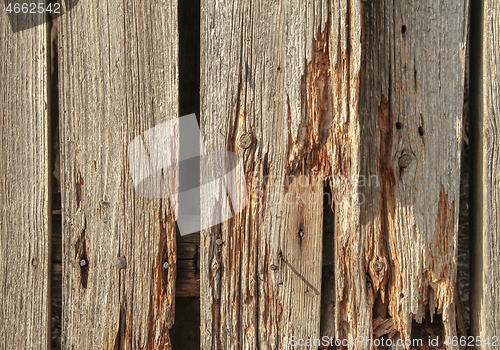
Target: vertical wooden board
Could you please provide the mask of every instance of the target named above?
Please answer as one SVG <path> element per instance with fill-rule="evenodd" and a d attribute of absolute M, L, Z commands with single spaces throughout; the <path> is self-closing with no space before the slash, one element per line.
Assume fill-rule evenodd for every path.
<path fill-rule="evenodd" d="M 248 203 L 244 210 L 220 225 L 201 232 L 201 333 L 203 349 L 286 349 L 292 346 L 291 338 L 319 338 L 322 244 L 322 201 L 323 187 L 319 151 L 324 144 L 332 113 L 322 116 L 332 101 L 322 102 L 324 74 L 323 61 L 328 55 L 328 46 L 324 42 L 325 33 L 329 31 L 331 11 L 326 1 L 312 1 L 305 4 L 301 1 L 229 1 L 217 2 L 203 1 L 201 13 L 201 127 L 207 151 L 230 151 L 238 154 L 243 163 L 247 184 Z M 202 195 L 202 202 L 211 199 Z"/>
<path fill-rule="evenodd" d="M 445 332 L 439 338 L 456 335 L 454 290 L 456 286 L 456 256 L 458 221 L 461 128 L 466 27 L 468 6 L 466 1 L 448 1 L 439 2 L 427 1 L 364 1 L 359 4 L 360 22 L 357 26 L 353 17 L 350 24 L 351 53 L 360 53 L 355 49 L 357 28 L 362 27 L 359 80 L 350 81 L 360 92 L 351 94 L 355 105 L 346 112 L 359 126 L 359 133 L 348 133 L 357 157 L 342 151 L 345 141 L 332 133 L 333 155 L 340 149 L 339 156 L 332 156 L 334 183 L 331 187 L 335 197 L 336 239 L 336 334 L 339 339 L 351 338 L 392 337 L 393 342 L 412 338 L 428 340 L 412 330 L 412 321 L 420 323 L 424 317 L 436 318 L 435 314 L 441 314 Z M 356 60 L 351 55 L 351 73 L 357 74 Z M 347 181 L 350 193 L 342 190 L 342 181 Z M 350 344 L 348 348 L 364 348 L 365 344 Z M 342 172 L 342 165 L 351 170 L 347 175 Z M 353 197 L 360 201 L 352 204 Z"/>
<path fill-rule="evenodd" d="M 486 0 L 475 4 L 476 10 L 480 12 L 480 18 L 475 18 L 474 29 L 478 28 L 479 32 L 474 33 L 474 38 L 479 41 L 478 34 L 482 37 L 480 46 L 475 46 L 478 52 L 471 53 L 471 63 L 478 66 L 470 71 L 479 75 L 472 77 L 475 92 L 477 88 L 477 106 L 474 111 L 478 118 L 475 122 L 474 141 L 476 148 L 473 164 L 474 174 L 473 187 L 474 201 L 473 205 L 474 249 L 473 254 L 471 304 L 472 332 L 474 336 L 479 336 L 483 342 L 481 349 L 495 349 L 494 341 L 500 339 L 500 302 L 498 296 L 500 285 L 500 195 L 499 185 L 500 163 L 500 116 L 500 87 L 499 83 L 500 73 L 498 60 L 500 47 L 500 24 L 498 19 L 500 14 L 500 4 L 495 1 Z"/>
<path fill-rule="evenodd" d="M 256 170 L 259 178 L 268 176 L 271 184 L 279 184 L 279 177 L 318 170 L 320 176 L 331 176 L 336 212 L 335 326 L 326 331 L 340 339 L 389 335 L 395 340 L 419 335 L 411 333 L 412 320 L 421 322 L 427 309 L 431 318 L 436 313 L 442 315 L 445 331 L 441 337 L 456 335 L 454 290 L 455 286 L 458 213 L 459 164 L 467 2 L 449 1 L 441 3 L 337 1 L 304 5 L 284 0 L 261 13 L 259 4 L 236 4 L 232 8 L 203 6 L 202 71 L 202 128 L 210 146 L 218 150 L 236 150 L 244 159 L 250 183 Z M 253 341 L 266 348 L 287 343 L 288 337 L 313 338 L 318 334 L 305 312 L 300 319 L 293 319 L 290 304 L 301 305 L 300 296 L 294 295 L 293 277 L 278 291 L 267 277 L 268 267 L 279 259 L 276 254 L 294 240 L 285 235 L 301 220 L 287 205 L 275 210 L 270 201 L 281 190 L 295 192 L 295 187 L 273 187 L 249 185 L 250 194 L 254 196 L 244 212 L 219 228 L 202 234 L 202 342 L 205 347 L 251 347 Z M 253 141 L 251 149 L 241 150 L 239 139 L 246 134 L 251 135 Z M 246 314 L 245 304 L 255 302 L 255 290 L 259 291 L 257 312 Z M 219 235 L 224 245 L 219 249 L 213 242 Z M 293 327 L 284 326 L 283 320 L 291 320 Z M 260 334 L 252 331 L 257 323 L 261 329 Z M 349 342 L 349 349 L 364 346 Z M 249 246 L 245 239 L 259 241 Z"/>
<path fill-rule="evenodd" d="M 169 329 L 174 321 L 174 301 L 176 266 L 175 235 L 175 220 L 168 200 L 156 198 L 144 198 L 135 192 L 128 157 L 128 146 L 133 139 L 154 126 L 178 117 L 178 62 L 177 1 L 123 1 L 90 1 L 78 6 L 61 18 L 60 32 L 61 160 L 63 221 L 63 308 L 62 345 L 64 349 L 74 348 L 103 349 L 170 349 Z M 126 267 L 117 264 L 116 257 L 125 258 Z M 171 265 L 166 271 L 162 266 L 166 261 Z"/>
<path fill-rule="evenodd" d="M 0 65 L 0 156 L 0 315 L 2 325 L 0 329 L 0 349 L 48 349 L 50 341 L 50 239 L 49 200 L 50 196 L 49 183 L 49 162 L 48 143 L 49 133 L 48 88 L 49 82 L 47 25 L 34 26 L 35 23 L 45 22 L 44 14 L 24 17 L 34 22 L 18 26 L 31 28 L 13 33 L 3 5 L 0 5 L 1 10 L 0 21 L 0 54 L 2 58 Z"/>

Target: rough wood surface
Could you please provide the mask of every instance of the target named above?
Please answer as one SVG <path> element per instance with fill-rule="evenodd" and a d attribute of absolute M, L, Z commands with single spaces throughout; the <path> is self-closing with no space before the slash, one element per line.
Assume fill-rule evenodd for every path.
<path fill-rule="evenodd" d="M 473 164 L 474 174 L 473 186 L 474 202 L 472 207 L 474 218 L 473 222 L 474 242 L 474 256 L 472 269 L 471 314 L 473 335 L 480 336 L 483 341 L 482 349 L 495 349 L 493 336 L 497 339 L 496 346 L 500 345 L 500 301 L 498 294 L 500 287 L 500 189 L 499 185 L 500 175 L 500 71 L 499 67 L 500 47 L 500 3 L 496 1 L 485 0 L 482 8 L 477 8 L 480 13 L 474 24 L 476 29 L 478 22 L 482 24 L 474 35 L 473 40 L 480 40 L 478 36 L 482 37 L 482 45 L 471 47 L 471 64 L 475 65 L 471 72 L 477 74 L 477 79 L 474 83 L 477 94 L 477 105 L 474 109 L 474 114 L 478 116 L 474 134 L 476 151 Z M 489 338 L 489 345 L 485 342 Z"/>
<path fill-rule="evenodd" d="M 191 257 L 191 254 L 193 247 L 187 247 L 177 244 L 177 271 L 175 289 L 176 298 L 181 297 L 200 296 L 200 277 L 199 272 L 198 257 Z M 57 256 L 53 256 L 53 261 L 52 290 L 53 296 L 61 297 L 62 275 L 62 264 L 61 260 L 57 260 Z M 195 250 L 200 245 L 192 243 Z M 190 256 L 187 258 L 183 259 L 182 256 Z M 184 250 L 186 247 L 189 254 Z"/>
<path fill-rule="evenodd" d="M 0 129 L 2 134 L 0 138 L 0 328 L 0 349 L 48 349 L 50 345 L 50 232 L 49 207 L 49 131 L 48 90 L 49 82 L 47 25 L 34 26 L 45 21 L 44 15 L 24 16 L 25 19 L 34 20 L 32 24 L 18 24 L 32 28 L 13 33 L 2 2 L 0 20 Z"/>
<path fill-rule="evenodd" d="M 322 86 L 318 86 L 311 98 L 303 96 L 307 79 L 313 80 L 323 73 L 316 65 L 323 57 L 325 48 L 322 41 L 330 19 L 326 2 L 280 1 L 275 2 L 241 1 L 205 2 L 201 12 L 201 126 L 208 151 L 235 151 L 243 161 L 246 177 L 249 202 L 244 210 L 226 222 L 201 234 L 201 333 L 203 349 L 289 349 L 291 335 L 300 338 L 319 337 L 322 254 L 322 206 L 323 182 L 311 171 L 317 168 L 318 154 L 332 118 L 320 118 L 321 111 L 332 106 L 321 105 Z"/>
<path fill-rule="evenodd" d="M 217 228 L 203 232 L 201 237 L 202 261 L 202 348 L 252 348 L 257 342 L 263 349 L 290 347 L 289 337 L 315 338 L 319 336 L 316 294 L 321 258 L 321 207 L 277 204 L 272 203 L 276 195 L 301 191 L 322 195 L 323 188 L 281 185 L 280 180 L 286 176 L 318 171 L 320 177 L 329 177 L 335 201 L 335 290 L 334 321 L 321 331 L 338 338 L 384 336 L 404 340 L 420 336 L 412 333 L 412 321 L 421 322 L 425 316 L 436 320 L 436 327 L 444 330 L 441 338 L 456 334 L 454 290 L 456 282 L 456 254 L 458 219 L 460 149 L 467 1 L 312 1 L 307 3 L 283 0 L 264 5 L 257 1 L 202 3 L 202 37 L 201 122 L 207 145 L 213 150 L 235 151 L 243 158 L 251 200 L 244 212 Z M 271 264 L 278 265 L 280 250 L 289 264 L 283 264 L 283 286 L 277 284 L 278 276 L 270 271 Z M 248 149 L 240 148 L 239 137 L 250 133 L 253 142 Z M 259 178 L 270 176 L 267 187 L 255 180 L 254 171 Z M 310 245 L 299 239 L 300 226 L 306 223 L 303 229 Z M 220 249 L 214 243 L 219 236 L 224 243 Z M 350 344 L 349 348 L 364 347 Z"/>
<path fill-rule="evenodd" d="M 336 199 L 336 272 L 337 334 L 339 338 L 363 336 L 394 336 L 392 341 L 423 337 L 412 331 L 412 320 L 421 323 L 424 317 L 434 320 L 439 313 L 445 328 L 443 336 L 456 336 L 455 301 L 459 186 L 461 129 L 467 8 L 467 1 L 449 0 L 441 2 L 427 1 L 363 2 L 361 9 L 361 53 L 359 77 L 359 95 L 351 98 L 360 104 L 350 109 L 350 123 L 359 124 L 359 133 L 349 133 L 349 139 L 358 138 L 358 146 L 346 168 L 351 170 L 345 177 L 357 186 L 351 189 L 363 196 L 357 213 L 353 211 L 349 198 L 332 186 Z M 389 319 L 393 326 L 381 333 L 376 329 L 380 322 Z M 344 155 L 336 166 L 342 166 L 347 159 Z"/>
<path fill-rule="evenodd" d="M 127 147 L 131 141 L 145 131 L 168 120 L 178 118 L 178 80 L 177 63 L 178 57 L 177 10 L 176 1 L 129 1 L 123 2 L 95 0 L 80 4 L 60 19 L 60 58 L 61 176 L 63 231 L 63 294 L 62 349 L 171 349 L 169 331 L 174 321 L 174 304 L 176 265 L 175 235 L 176 227 L 168 200 L 141 197 L 134 190 L 128 158 Z M 169 265 L 168 269 L 162 268 L 166 261 Z"/>
<path fill-rule="evenodd" d="M 351 65 L 349 71 L 352 105 L 345 110 L 345 121 L 352 129 L 338 130 L 332 134 L 332 149 L 330 157 L 336 182 L 338 178 L 347 180 L 346 192 L 339 183 L 331 185 L 335 196 L 336 246 L 336 336 L 341 339 L 352 337 L 392 337 L 392 341 L 425 338 L 412 330 L 412 322 L 421 323 L 424 317 L 436 322 L 435 327 L 444 331 L 440 338 L 456 335 L 455 303 L 456 271 L 461 129 L 467 8 L 467 1 L 449 0 L 444 2 L 424 1 L 363 1 L 358 9 L 352 7 L 348 34 L 351 38 L 350 48 L 345 51 L 346 59 Z M 363 31 L 360 40 L 361 56 L 356 45 L 356 30 L 360 25 Z M 334 125 L 344 126 L 344 119 L 335 116 Z M 359 200 L 358 206 L 351 201 L 353 197 Z M 331 40 L 336 41 L 338 35 L 335 31 Z"/>

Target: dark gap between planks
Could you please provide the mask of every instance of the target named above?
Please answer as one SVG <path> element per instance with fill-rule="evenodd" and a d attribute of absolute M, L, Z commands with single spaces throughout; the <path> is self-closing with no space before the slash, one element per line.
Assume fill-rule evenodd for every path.
<path fill-rule="evenodd" d="M 62 230 L 61 207 L 60 170 L 59 126 L 59 102 L 58 79 L 58 22 L 57 18 L 47 22 L 50 41 L 50 103 L 50 129 L 49 150 L 51 162 L 49 170 L 52 172 L 51 183 L 52 194 L 51 209 L 52 216 L 51 261 L 51 338 L 51 349 L 56 350 L 61 349 L 62 290 Z"/>
<path fill-rule="evenodd" d="M 199 349 L 201 344 L 200 331 L 200 288 L 199 251 L 200 237 L 199 232 L 183 236 L 177 235 L 177 270 L 175 308 L 175 322 L 170 331 L 170 336 L 173 350 L 194 349 Z M 189 1 L 185 0 L 178 1 L 179 51 L 179 118 L 195 112 L 199 125 L 200 119 L 200 0 Z M 189 135 L 187 131 L 180 129 L 180 148 L 182 153 L 183 143 L 190 143 L 192 147 L 199 146 L 191 144 L 194 142 L 198 143 L 197 135 Z M 191 174 L 199 174 L 198 168 Z M 178 210 L 185 210 L 181 206 Z M 199 182 L 199 177 L 195 181 Z M 180 181 L 183 181 L 182 175 Z"/>
<path fill-rule="evenodd" d="M 482 243 L 482 221 L 481 214 L 484 209 L 482 176 L 483 172 L 483 142 L 482 109 L 482 78 L 483 60 L 484 2 L 480 0 L 469 0 L 469 29 L 468 46 L 469 80 L 470 84 L 469 97 L 469 122 L 470 156 L 467 163 L 469 171 L 469 191 L 470 217 L 468 225 L 470 221 L 470 261 L 468 273 L 473 275 L 469 280 L 474 286 L 469 295 L 469 306 L 477 303 L 472 293 L 477 292 L 477 284 L 484 289 L 483 278 L 477 268 L 482 266 L 481 257 L 483 253 Z M 475 336 L 479 335 L 480 314 L 477 308 L 470 316 L 470 328 L 475 329 Z M 478 294 L 477 298 L 482 297 Z"/>

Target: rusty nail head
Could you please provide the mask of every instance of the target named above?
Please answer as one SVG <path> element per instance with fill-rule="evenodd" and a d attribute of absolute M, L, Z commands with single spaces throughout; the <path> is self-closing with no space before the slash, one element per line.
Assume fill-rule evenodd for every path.
<path fill-rule="evenodd" d="M 406 154 L 401 155 L 398 161 L 398 164 L 400 168 L 405 168 L 409 166 L 412 161 L 412 157 L 410 154 L 404 153 Z"/>
<path fill-rule="evenodd" d="M 375 261 L 373 267 L 375 271 L 380 272 L 384 267 L 384 263 L 380 261 Z"/>
<path fill-rule="evenodd" d="M 164 262 L 163 267 L 164 269 L 168 269 L 170 266 L 171 265 L 167 262 Z"/>
<path fill-rule="evenodd" d="M 83 267 L 87 265 L 87 261 L 85 259 L 81 259 L 80 262 L 80 266 Z"/>
<path fill-rule="evenodd" d="M 125 268 L 127 265 L 126 259 L 123 257 L 116 257 L 113 262 L 114 266 L 119 269 Z"/>
<path fill-rule="evenodd" d="M 274 264 L 271 264 L 270 269 L 274 271 L 276 271 L 278 268 L 279 267 Z"/>
<path fill-rule="evenodd" d="M 39 266 L 37 265 L 39 264 L 37 259 L 35 258 L 33 258 L 31 263 L 33 263 L 31 264 L 35 267 Z"/>
<path fill-rule="evenodd" d="M 219 246 L 221 246 L 223 243 L 222 239 L 218 238 L 216 241 L 216 244 Z"/>
<path fill-rule="evenodd" d="M 247 149 L 251 146 L 252 142 L 252 138 L 251 134 L 246 133 L 242 135 L 241 135 L 239 139 L 238 144 L 240 148 Z"/>

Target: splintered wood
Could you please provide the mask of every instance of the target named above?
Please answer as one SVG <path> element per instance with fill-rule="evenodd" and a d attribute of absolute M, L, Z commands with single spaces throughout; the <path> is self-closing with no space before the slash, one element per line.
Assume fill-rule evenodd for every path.
<path fill-rule="evenodd" d="M 339 315 L 338 324 L 345 336 L 356 327 L 340 325 L 346 314 L 358 320 L 353 323 L 359 325 L 381 318 L 393 318 L 395 338 L 404 340 L 417 337 L 412 335 L 412 320 L 421 323 L 424 317 L 434 320 L 435 314 L 440 314 L 444 327 L 443 337 L 456 335 L 455 299 L 459 187 L 461 129 L 465 48 L 467 21 L 467 1 L 423 2 L 409 1 L 393 3 L 364 3 L 362 25 L 362 57 L 359 94 L 360 136 L 360 173 L 366 175 L 377 174 L 378 186 L 359 188 L 367 199 L 360 207 L 359 242 L 363 245 L 362 259 L 356 263 L 359 273 L 355 274 L 349 269 L 345 281 L 356 289 L 356 293 L 344 284 L 337 285 L 338 303 L 351 299 L 346 305 L 348 312 Z M 358 326 L 355 334 L 370 337 L 372 329 Z M 338 249 L 347 248 L 358 243 L 350 237 Z M 340 264 L 348 257 L 337 250 Z M 356 294 L 364 296 L 356 301 Z"/>
<path fill-rule="evenodd" d="M 202 349 L 275 349 L 291 347 L 291 339 L 314 339 L 324 335 L 338 339 L 390 337 L 394 341 L 412 339 L 412 322 L 442 320 L 443 336 L 456 336 L 455 301 L 461 129 L 467 8 L 467 0 L 428 1 L 280 1 L 271 3 L 222 1 L 202 4 L 201 73 L 201 127 L 207 151 L 235 151 L 244 162 L 249 202 L 244 210 L 222 224 L 201 233 L 201 314 Z M 329 180 L 335 202 L 334 278 L 326 280 L 334 291 L 330 306 L 334 320 L 320 329 L 322 230 L 322 205 L 302 198 L 323 197 L 323 179 Z M 250 147 L 241 147 L 239 137 L 253 135 Z M 348 349 L 366 348 L 366 344 L 348 344 Z"/>
<path fill-rule="evenodd" d="M 244 210 L 219 226 L 202 232 L 201 237 L 201 314 L 202 349 L 270 349 L 283 348 L 292 334 L 298 337 L 319 337 L 322 245 L 322 207 L 323 181 L 307 172 L 314 169 L 305 164 L 319 158 L 321 143 L 326 141 L 327 121 L 317 124 L 321 120 L 319 113 L 304 116 L 301 110 L 308 105 L 301 97 L 303 85 L 304 59 L 312 60 L 316 54 L 310 44 L 320 28 L 324 30 L 329 17 L 329 9 L 324 5 L 317 9 L 321 15 L 315 17 L 312 3 L 304 7 L 301 1 L 288 6 L 288 10 L 282 2 L 259 4 L 250 2 L 236 3 L 225 1 L 213 6 L 207 3 L 202 4 L 201 91 L 201 127 L 207 151 L 235 151 L 242 160 L 245 168 L 249 203 Z M 313 93 L 319 100 L 324 92 L 321 82 Z M 251 134 L 251 145 L 238 140 Z M 300 152 L 301 145 L 308 149 L 308 157 Z M 312 136 L 307 128 L 315 128 L 316 134 Z M 286 48 L 295 49 L 296 53 L 286 53 Z M 217 238 L 224 242 L 220 246 L 216 244 Z M 321 79 L 311 75 L 310 81 Z"/>

